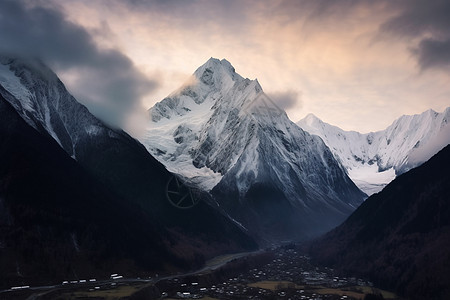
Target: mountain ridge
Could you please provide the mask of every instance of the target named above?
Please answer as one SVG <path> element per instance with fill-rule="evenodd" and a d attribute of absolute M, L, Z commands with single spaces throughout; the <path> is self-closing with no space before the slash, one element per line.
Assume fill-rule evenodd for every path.
<path fill-rule="evenodd" d="M 213 205 L 208 195 L 200 192 L 195 194 L 199 201 L 195 207 L 187 210 L 178 209 L 168 201 L 166 186 L 173 176 L 166 168 L 150 155 L 143 145 L 123 131 L 111 128 L 90 114 L 88 110 L 67 92 L 63 84 L 51 70 L 44 66 L 42 75 L 39 68 L 40 62 L 30 65 L 27 60 L 17 58 L 5 60 L 3 56 L 0 66 L 0 95 L 23 123 L 24 131 L 30 132 L 30 136 L 39 140 L 37 147 L 47 147 L 58 153 L 59 158 L 62 151 L 67 157 L 61 159 L 63 166 L 69 161 L 77 167 L 67 169 L 67 173 L 82 169 L 87 178 L 93 178 L 92 189 L 107 190 L 109 197 L 119 200 L 103 211 L 105 215 L 100 216 L 101 210 L 96 211 L 99 216 L 99 222 L 118 207 L 124 207 L 123 212 L 136 211 L 135 220 L 130 217 L 130 228 L 140 222 L 144 226 L 135 232 L 149 235 L 153 227 L 159 230 L 153 231 L 164 245 L 160 247 L 179 261 L 174 266 L 163 254 L 161 267 L 187 269 L 201 266 L 208 258 L 229 252 L 253 250 L 257 248 L 255 241 L 230 219 Z M 45 176 L 34 176 L 29 175 L 30 184 L 43 181 L 43 191 L 36 195 L 36 201 L 25 206 L 25 210 L 34 215 L 54 187 L 47 184 Z M 36 174 L 53 171 L 57 173 L 62 172 L 32 159 L 26 163 L 38 166 L 32 170 Z M 25 200 L 23 193 L 13 199 L 7 190 L 2 190 L 1 199 L 8 203 Z M 13 129 L 9 135 L 18 140 L 18 151 L 29 142 Z M 123 249 L 118 256 L 133 258 L 134 253 L 142 251 L 134 249 Z M 127 229 L 127 223 L 116 225 L 128 235 L 133 236 L 133 232 Z M 0 182 L 8 182 L 10 173 L 7 169 Z M 40 225 L 40 217 L 33 220 L 26 220 L 31 224 Z M 73 187 L 72 183 L 63 182 L 69 192 Z M 111 243 L 116 242 L 112 235 L 105 235 Z M 52 207 L 45 207 L 41 212 L 51 214 L 48 210 Z M 2 148 L 10 150 L 11 145 L 4 143 Z M 48 161 L 52 166 L 57 163 L 49 157 Z M 7 161 L 12 152 L 1 158 Z M 5 130 L 9 128 L 7 123 L 1 123 Z M 46 248 L 35 248 L 40 254 Z M 9 232 L 3 230 L 0 239 Z M 55 240 L 63 245 L 68 241 Z M 146 244 L 143 250 L 152 245 Z M 77 200 L 69 197 L 71 202 Z M 80 244 L 82 252 L 84 244 Z"/>
<path fill-rule="evenodd" d="M 332 151 L 334 156 L 343 164 L 349 175 L 359 187 L 369 194 L 379 191 L 396 176 L 424 162 L 450 142 L 450 106 L 440 114 L 430 109 L 420 114 L 400 117 L 384 130 L 362 134 L 355 131 L 345 131 L 337 127 L 324 122 L 312 114 L 297 122 L 298 126 L 311 133 L 320 136 Z"/>
<path fill-rule="evenodd" d="M 229 214 L 247 227 L 255 226 L 249 220 L 261 220 L 253 231 L 257 232 L 268 231 L 276 221 L 285 222 L 283 230 L 275 230 L 274 235 L 284 231 L 289 232 L 286 236 L 293 235 L 294 228 L 309 228 L 299 235 L 307 236 L 307 232 L 315 234 L 340 222 L 363 200 L 364 196 L 347 176 L 326 146 L 320 139 L 305 132 L 289 120 L 286 113 L 278 108 L 263 91 L 258 81 L 245 78 L 237 74 L 229 62 L 212 58 L 196 70 L 188 82 L 150 109 L 146 136 L 141 141 L 154 156 L 170 170 L 182 175 L 193 184 L 211 192 L 220 207 L 224 207 Z M 283 219 L 282 213 L 292 216 L 291 220 Z M 317 214 L 322 215 L 319 222 L 312 215 Z M 277 205 L 284 208 L 275 213 Z M 267 193 L 260 192 L 267 188 Z"/>

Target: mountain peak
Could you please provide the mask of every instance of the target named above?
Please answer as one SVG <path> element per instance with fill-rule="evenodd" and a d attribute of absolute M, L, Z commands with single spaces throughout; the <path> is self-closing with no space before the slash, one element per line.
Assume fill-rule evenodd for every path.
<path fill-rule="evenodd" d="M 219 65 L 221 62 L 221 60 L 213 57 L 211 57 L 201 66 L 205 66 L 209 67 Z"/>
<path fill-rule="evenodd" d="M 397 175 L 401 174 L 427 160 L 439 150 L 450 142 L 450 108 L 441 113 L 430 109 L 419 114 L 401 116 L 385 129 L 380 131 L 364 134 L 353 131 L 345 131 L 337 127 L 321 121 L 311 113 L 297 123 L 300 127 L 311 134 L 319 135 L 347 170 L 350 176 L 366 193 L 371 194 L 379 191 Z"/>
<path fill-rule="evenodd" d="M 316 120 L 320 120 L 317 116 L 312 113 L 308 113 L 305 118 L 305 120 L 312 120 L 310 121 Z"/>
<path fill-rule="evenodd" d="M 230 73 L 235 73 L 235 69 L 234 68 L 228 60 L 224 59 L 220 60 L 216 58 L 212 57 L 206 61 L 203 65 L 198 68 L 196 72 L 199 70 L 203 70 L 207 68 L 214 70 L 224 69 Z"/>
<path fill-rule="evenodd" d="M 220 65 L 229 67 L 233 69 L 234 70 L 233 66 L 231 64 L 228 60 L 224 59 L 220 59 L 222 60 L 212 57 L 211 57 L 201 66 L 218 66 Z"/>
<path fill-rule="evenodd" d="M 294 236 L 301 238 L 327 230 L 336 225 L 358 205 L 365 196 L 353 183 L 320 138 L 308 135 L 288 119 L 287 115 L 270 102 L 257 79 L 252 80 L 239 76 L 228 61 L 212 58 L 194 72 L 194 79 L 155 105 L 150 111 L 150 125 L 142 141 L 149 152 L 153 154 L 172 172 L 180 174 L 191 184 L 210 193 L 225 212 L 251 232 L 255 233 L 267 240 L 290 239 Z M 282 225 L 273 227 L 267 224 L 280 223 L 279 216 L 283 216 Z M 319 215 L 327 215 L 326 220 L 316 221 Z M 320 203 L 326 203 L 322 209 Z"/>
<path fill-rule="evenodd" d="M 21 83 L 27 83 L 24 85 L 31 85 L 33 80 L 43 80 L 49 82 L 55 83 L 59 81 L 55 73 L 38 58 L 28 57 L 12 56 L 0 54 L 0 64 L 4 70 L 3 75 L 7 75 L 4 73 L 9 73 L 7 77 L 11 76 L 16 77 L 20 75 L 17 75 L 22 73 L 20 81 L 24 81 Z M 3 77 L 3 83 L 7 79 Z"/>
<path fill-rule="evenodd" d="M 211 57 L 206 63 L 201 66 L 194 72 L 194 76 L 201 82 L 209 86 L 217 85 L 221 85 L 228 82 L 229 83 L 234 82 L 243 78 L 235 72 L 235 68 L 231 64 L 230 62 L 225 59 L 220 60 L 216 58 Z"/>
<path fill-rule="evenodd" d="M 315 115 L 312 113 L 308 113 L 304 118 L 297 122 L 297 124 L 299 124 L 311 126 L 315 126 L 319 124 L 323 123 L 323 121 Z"/>

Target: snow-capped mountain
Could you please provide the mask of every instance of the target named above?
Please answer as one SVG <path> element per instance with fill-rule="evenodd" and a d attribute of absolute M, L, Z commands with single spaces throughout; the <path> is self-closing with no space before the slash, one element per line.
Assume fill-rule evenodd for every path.
<path fill-rule="evenodd" d="M 392 125 L 381 131 L 364 134 L 353 131 L 345 131 L 322 121 L 311 113 L 297 123 L 302 128 L 312 134 L 320 136 L 336 157 L 347 170 L 350 177 L 361 189 L 369 195 L 378 192 L 398 175 L 403 173 L 425 162 L 450 142 L 450 107 L 441 113 L 430 110 L 418 115 L 405 115 L 394 121 Z"/>
<path fill-rule="evenodd" d="M 285 112 L 276 107 L 264 93 L 258 81 L 241 77 L 228 61 L 211 58 L 197 70 L 185 84 L 149 110 L 149 122 L 146 134 L 142 141 L 149 151 L 169 169 L 182 175 L 190 181 L 211 192 L 220 206 L 246 228 L 260 233 L 266 230 L 264 237 L 286 238 L 293 235 L 304 237 L 330 229 L 344 219 L 363 201 L 364 195 L 347 176 L 344 170 L 321 139 L 305 132 L 289 120 Z"/>
<path fill-rule="evenodd" d="M 253 250 L 257 247 L 255 241 L 228 217 L 210 203 L 210 196 L 205 193 L 194 193 L 199 200 L 196 206 L 182 211 L 170 203 L 167 194 L 167 185 L 174 177 L 165 167 L 150 155 L 143 145 L 120 129 L 111 128 L 95 117 L 66 90 L 63 84 L 51 70 L 38 60 L 0 56 L 0 216 L 8 216 L 7 222 L 0 218 L 0 256 L 9 258 L 1 262 L 0 269 L 5 270 L 0 278 L 23 276 L 15 272 L 19 265 L 29 266 L 33 256 L 26 256 L 28 261 L 24 263 L 22 253 L 30 252 L 29 245 L 34 245 L 31 252 L 38 257 L 33 263 L 33 270 L 48 269 L 51 276 L 72 276 L 76 272 L 69 266 L 82 264 L 84 270 L 102 269 L 104 273 L 113 271 L 111 266 L 130 265 L 132 269 L 149 271 L 197 268 L 207 259 L 226 253 Z M 55 250 L 47 245 L 56 245 L 64 251 L 75 247 L 75 255 L 67 256 L 63 255 L 53 261 L 38 258 L 54 255 Z M 42 275 L 29 269 L 21 268 L 25 277 Z M 61 257 L 68 266 L 47 267 L 58 262 Z M 9 234 L 13 232 L 21 232 L 26 225 L 29 230 L 24 234 Z M 62 270 L 59 274 L 55 269 Z"/>
<path fill-rule="evenodd" d="M 80 104 L 68 93 L 63 84 L 52 71 L 38 60 L 30 59 L 15 59 L 3 56 L 0 59 L 0 84 L 2 88 L 1 93 L 14 107 L 21 116 L 28 124 L 42 133 L 51 135 L 69 155 L 75 158 L 82 153 L 76 153 L 82 149 L 80 143 L 88 137 L 104 134 L 116 135 L 115 131 L 109 128 L 91 114 L 84 106 Z"/>

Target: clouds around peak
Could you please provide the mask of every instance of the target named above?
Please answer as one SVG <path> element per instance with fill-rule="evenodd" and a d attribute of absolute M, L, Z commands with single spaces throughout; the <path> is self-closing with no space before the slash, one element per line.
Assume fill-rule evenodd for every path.
<path fill-rule="evenodd" d="M 284 108 L 292 119 L 299 119 L 309 112 L 321 115 L 328 121 L 348 130 L 374 131 L 384 128 L 394 119 L 403 114 L 414 114 L 430 108 L 440 110 L 448 106 L 449 52 L 448 0 L 397 0 L 359 0 L 280 0 L 276 1 L 232 0 L 132 0 L 128 1 L 112 0 L 31 0 L 0 1 L 0 47 L 30 52 L 39 56 L 53 68 L 68 86 L 70 91 L 98 115 L 119 125 L 132 108 L 140 105 L 139 98 L 143 98 L 147 109 L 180 86 L 191 73 L 203 63 L 205 57 L 223 57 L 230 61 L 242 76 L 259 79 L 265 91 L 302 91 L 301 97 L 291 92 L 269 94 L 275 102 Z"/>
<path fill-rule="evenodd" d="M 281 109 L 286 110 L 294 108 L 301 108 L 302 104 L 302 93 L 294 90 L 287 90 L 289 91 L 275 92 L 267 93 L 268 95 Z"/>
<path fill-rule="evenodd" d="M 56 6 L 36 5 L 43 2 L 10 1 L 0 1 L 0 52 L 11 55 L 39 57 L 60 75 L 76 98 L 88 106 L 91 111 L 106 122 L 114 126 L 126 126 L 128 116 L 134 111 L 139 109 L 141 105 L 141 98 L 158 87 L 158 81 L 148 78 L 140 72 L 129 58 L 116 49 L 103 49 L 98 46 L 90 32 L 82 26 L 68 21 L 62 10 Z"/>
<path fill-rule="evenodd" d="M 387 33 L 392 34 L 397 37 L 409 39 L 416 44 L 411 48 L 411 52 L 416 58 L 419 66 L 422 71 L 430 69 L 438 69 L 450 71 L 450 2 L 446 0 L 440 0 L 424 1 L 416 0 L 414 1 L 404 1 L 394 2 L 400 12 L 380 26 L 381 31 Z"/>

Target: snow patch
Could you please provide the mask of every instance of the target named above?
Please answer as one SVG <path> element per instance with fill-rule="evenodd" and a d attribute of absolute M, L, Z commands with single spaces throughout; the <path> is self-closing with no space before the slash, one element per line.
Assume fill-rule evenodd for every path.
<path fill-rule="evenodd" d="M 34 111 L 32 99 L 33 96 L 31 92 L 21 83 L 20 78 L 15 75 L 13 71 L 11 71 L 9 65 L 0 64 L 0 84 L 11 94 L 20 101 L 22 108 L 27 111 L 32 112 Z"/>
<path fill-rule="evenodd" d="M 98 126 L 94 125 L 90 125 L 86 127 L 86 131 L 90 136 L 94 136 L 101 135 L 102 133 L 102 128 Z"/>

